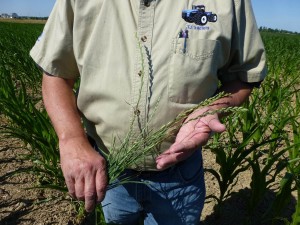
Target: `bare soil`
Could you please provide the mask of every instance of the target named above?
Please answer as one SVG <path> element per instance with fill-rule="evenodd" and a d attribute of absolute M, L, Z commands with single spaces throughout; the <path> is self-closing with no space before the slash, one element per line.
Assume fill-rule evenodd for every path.
<path fill-rule="evenodd" d="M 50 190 L 38 189 L 30 189 L 37 184 L 33 175 L 26 173 L 19 173 L 11 175 L 16 171 L 30 167 L 30 162 L 22 160 L 22 155 L 27 153 L 17 141 L 11 140 L 7 140 L 5 141 L 1 141 L 0 148 L 0 225 L 13 225 L 18 224 L 27 225 L 74 224 L 79 224 L 77 220 L 75 209 L 71 203 L 62 193 Z"/>
<path fill-rule="evenodd" d="M 36 189 L 29 189 L 37 184 L 34 176 L 26 173 L 18 173 L 12 176 L 15 171 L 29 167 L 31 163 L 22 159 L 22 155 L 27 153 L 22 146 L 17 140 L 2 140 L 0 143 L 0 225 L 52 225 L 56 224 L 63 225 L 68 225 L 89 224 L 79 218 L 74 206 L 71 202 L 69 197 L 57 191 Z M 201 220 L 201 225 L 242 225 L 246 224 L 259 225 L 271 225 L 271 223 L 265 222 L 261 222 L 261 217 L 268 207 L 275 194 L 273 190 L 270 189 L 255 215 L 249 216 L 247 209 L 247 199 L 250 193 L 251 170 L 242 173 L 237 179 L 237 182 L 232 189 L 233 194 L 225 201 L 221 211 L 214 209 L 215 202 L 213 201 L 206 203 Z M 218 194 L 218 184 L 214 177 L 207 173 L 206 176 L 206 187 L 207 195 L 214 194 Z M 205 168 L 217 168 L 214 155 L 207 150 L 203 150 Z M 289 207 L 285 209 L 285 217 L 290 218 L 294 209 L 295 199 L 293 199 Z"/>

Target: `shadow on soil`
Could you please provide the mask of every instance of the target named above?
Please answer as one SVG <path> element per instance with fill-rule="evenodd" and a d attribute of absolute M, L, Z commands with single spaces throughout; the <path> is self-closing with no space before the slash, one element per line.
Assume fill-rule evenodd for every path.
<path fill-rule="evenodd" d="M 0 208 L 4 208 L 8 209 L 6 211 L 2 211 L 3 214 L 7 214 L 7 216 L 4 216 L 0 221 L 1 225 L 10 225 L 21 224 L 27 222 L 27 224 L 31 222 L 33 223 L 35 221 L 28 219 L 24 219 L 23 217 L 34 210 L 33 209 L 32 207 L 33 201 L 24 199 L 19 199 L 13 201 L 0 204 Z"/>
<path fill-rule="evenodd" d="M 288 220 L 290 221 L 295 209 L 296 200 L 292 195 L 290 202 L 286 207 L 282 209 L 282 213 L 276 218 L 273 217 L 273 220 L 265 220 L 264 216 L 270 207 L 274 199 L 276 194 L 272 191 L 268 191 L 263 199 L 258 205 L 255 211 L 251 215 L 247 206 L 251 191 L 250 189 L 242 189 L 242 190 L 232 193 L 231 197 L 225 200 L 221 208 L 215 208 L 214 212 L 210 215 L 206 217 L 203 221 L 201 221 L 200 225 L 285 225 Z"/>

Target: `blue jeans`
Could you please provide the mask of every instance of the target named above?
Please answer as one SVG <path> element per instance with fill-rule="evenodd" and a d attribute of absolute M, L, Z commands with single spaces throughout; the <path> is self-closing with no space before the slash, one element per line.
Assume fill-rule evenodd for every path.
<path fill-rule="evenodd" d="M 102 203 L 102 206 L 106 222 L 110 224 L 138 225 L 139 221 L 143 220 L 145 225 L 195 225 L 199 223 L 201 212 L 203 208 L 205 197 L 205 192 L 204 175 L 202 163 L 202 154 L 199 149 L 188 159 L 164 171 L 158 172 L 142 172 L 141 174 L 132 170 L 125 170 L 124 176 L 134 177 L 131 179 L 137 183 L 127 183 L 116 187 L 107 191 L 106 196 Z"/>

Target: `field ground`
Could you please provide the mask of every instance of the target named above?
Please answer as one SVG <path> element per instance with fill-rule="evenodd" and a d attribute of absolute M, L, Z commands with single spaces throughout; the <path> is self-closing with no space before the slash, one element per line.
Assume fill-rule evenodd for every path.
<path fill-rule="evenodd" d="M 22 173 L 12 176 L 10 174 L 18 170 L 27 168 L 31 163 L 21 158 L 27 153 L 20 145 L 18 141 L 14 140 L 9 140 L 3 141 L 0 142 L 0 225 L 14 225 L 18 224 L 23 225 L 35 225 L 58 224 L 64 225 L 69 224 L 76 224 L 76 218 L 74 208 L 70 201 L 65 200 L 60 192 L 41 189 L 29 189 L 35 185 L 35 180 L 33 176 L 27 173 Z M 57 199 L 46 201 L 50 198 L 55 198 Z"/>

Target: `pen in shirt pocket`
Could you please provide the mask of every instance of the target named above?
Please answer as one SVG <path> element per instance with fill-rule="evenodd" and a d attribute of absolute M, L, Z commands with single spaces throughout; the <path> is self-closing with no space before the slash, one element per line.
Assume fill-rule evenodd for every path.
<path fill-rule="evenodd" d="M 180 31 L 178 37 L 179 38 L 184 38 L 184 40 L 183 53 L 186 53 L 187 43 L 187 38 L 189 38 L 188 30 L 187 29 L 183 31 L 183 30 Z"/>

